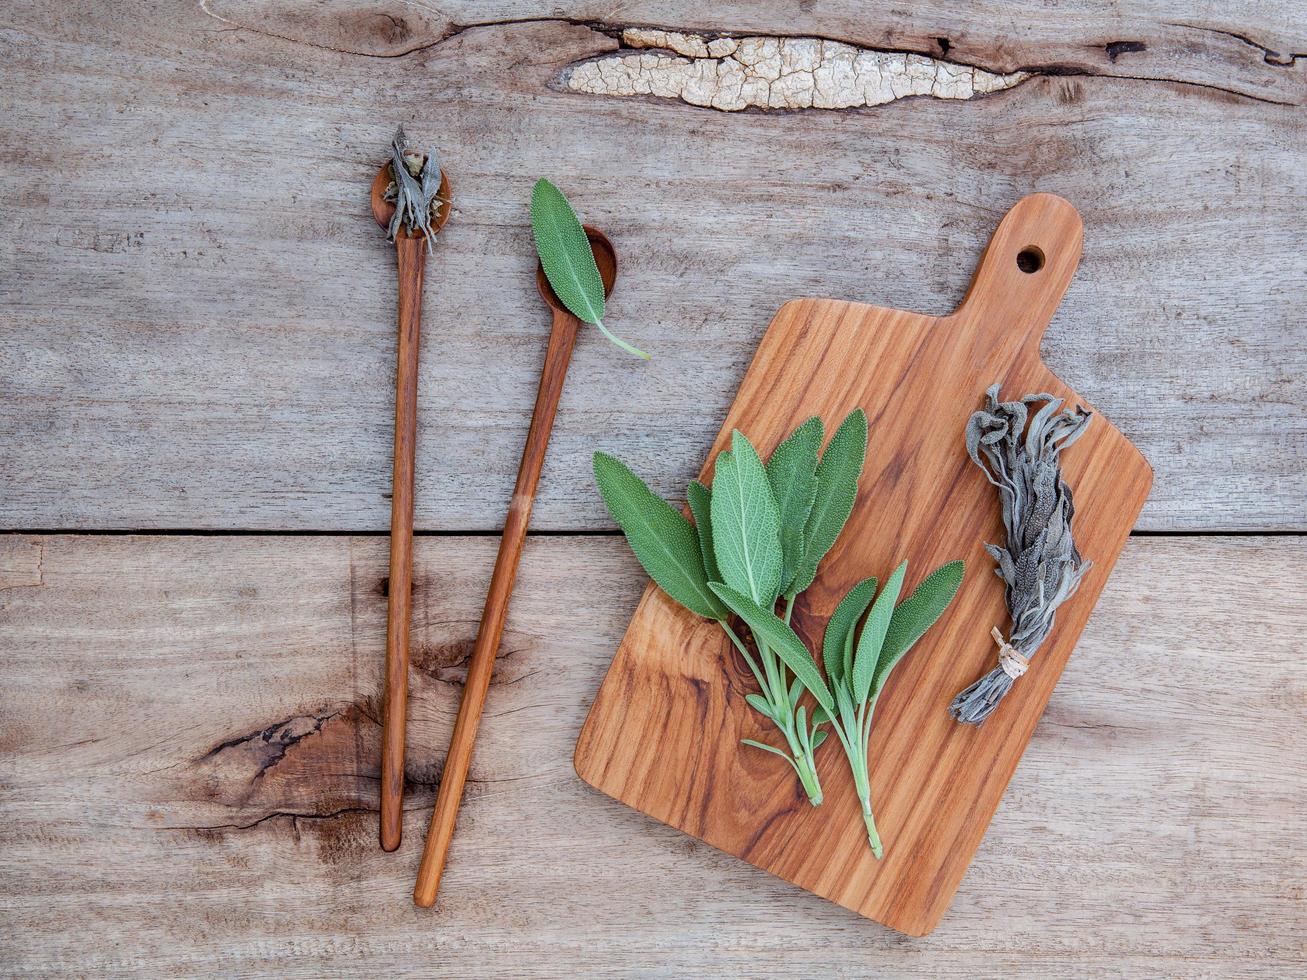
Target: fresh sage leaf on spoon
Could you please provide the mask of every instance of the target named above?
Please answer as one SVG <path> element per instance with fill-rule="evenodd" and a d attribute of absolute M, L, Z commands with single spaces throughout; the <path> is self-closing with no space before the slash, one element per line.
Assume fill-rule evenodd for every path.
<path fill-rule="evenodd" d="M 534 185 L 531 206 L 532 226 L 537 252 L 547 279 L 559 299 L 578 319 L 595 326 L 615 345 L 633 355 L 648 360 L 648 354 L 612 334 L 604 325 L 605 299 L 603 284 L 588 237 L 568 200 L 556 186 L 542 178 Z"/>

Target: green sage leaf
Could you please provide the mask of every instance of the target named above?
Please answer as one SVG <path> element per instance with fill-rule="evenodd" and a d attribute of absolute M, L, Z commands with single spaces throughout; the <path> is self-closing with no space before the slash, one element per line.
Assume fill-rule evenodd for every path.
<path fill-rule="evenodd" d="M 860 407 L 849 414 L 833 435 L 816 470 L 817 486 L 816 496 L 805 528 L 802 560 L 788 594 L 796 594 L 808 588 L 815 578 L 818 565 L 833 545 L 852 512 L 857 492 L 857 485 L 865 461 L 868 433 L 867 417 Z"/>
<path fill-rule="evenodd" d="M 721 579 L 713 550 L 711 526 L 711 491 L 698 480 L 693 480 L 687 488 L 687 500 L 693 516 L 705 570 L 709 581 L 720 581 Z"/>
<path fill-rule="evenodd" d="M 839 724 L 844 728 L 852 724 L 858 708 L 854 703 L 851 688 L 851 678 L 846 678 L 834 685 L 834 691 Z"/>
<path fill-rule="evenodd" d="M 871 608 L 859 638 L 853 662 L 852 677 L 852 694 L 855 705 L 861 707 L 866 701 L 877 669 L 884 640 L 892 618 L 908 565 L 906 560 L 900 564 L 887 581 Z"/>
<path fill-rule="evenodd" d="M 778 510 L 763 465 L 749 440 L 737 430 L 732 435 L 732 449 L 718 454 L 711 495 L 711 521 L 714 553 L 722 582 L 750 597 L 756 605 L 767 608 L 773 605 L 778 594 L 782 565 Z"/>
<path fill-rule="evenodd" d="M 822 420 L 817 416 L 807 420 L 776 448 L 765 468 L 778 508 L 783 562 L 780 589 L 780 594 L 788 596 L 803 556 L 805 527 L 816 497 L 817 487 L 816 471 L 824 432 Z"/>
<path fill-rule="evenodd" d="M 852 670 L 852 640 L 856 625 L 872 602 L 877 586 L 877 578 L 871 577 L 857 583 L 845 596 L 828 621 L 823 637 L 823 661 L 828 679 L 833 683 L 848 677 Z"/>
<path fill-rule="evenodd" d="M 590 240 L 570 204 L 558 188 L 545 179 L 539 179 L 533 189 L 531 206 L 532 226 L 537 252 L 549 284 L 563 305 L 581 320 L 593 325 L 614 344 L 628 353 L 646 360 L 651 359 L 648 354 L 612 333 L 604 324 L 605 292 Z"/>
<path fill-rule="evenodd" d="M 606 454 L 598 452 L 592 457 L 595 477 L 609 511 L 622 529 L 636 556 L 652 579 L 674 600 L 696 615 L 724 621 L 729 615 L 727 609 L 709 587 L 697 535 L 689 520 L 679 511 L 650 491 L 645 483 L 620 461 Z"/>
<path fill-rule="evenodd" d="M 892 669 L 920 638 L 940 617 L 956 595 L 964 576 L 965 566 L 963 561 L 954 561 L 944 565 L 934 571 L 895 609 L 886 633 L 868 697 L 874 703 Z"/>
<path fill-rule="evenodd" d="M 569 202 L 559 189 L 547 180 L 539 179 L 533 187 L 531 204 L 532 225 L 537 251 L 548 281 L 559 299 L 578 318 L 590 324 L 598 324 L 606 311 L 603 284 L 588 237 Z"/>
<path fill-rule="evenodd" d="M 829 715 L 834 709 L 834 698 L 823 680 L 812 656 L 794 630 L 770 610 L 760 607 L 748 596 L 721 583 L 711 583 L 710 587 L 722 601 L 746 622 L 760 645 L 765 645 L 778 656 L 812 694 Z"/>
<path fill-rule="evenodd" d="M 801 680 L 796 676 L 790 686 L 787 697 L 790 704 L 793 705 L 797 703 L 804 687 Z"/>
<path fill-rule="evenodd" d="M 770 704 L 761 695 L 752 693 L 745 696 L 747 703 L 760 713 L 770 719 L 774 719 L 773 711 Z"/>
<path fill-rule="evenodd" d="M 792 767 L 797 772 L 799 771 L 797 766 L 789 754 L 782 750 L 770 745 L 751 739 L 742 739 L 740 743 L 764 750 L 784 758 Z"/>

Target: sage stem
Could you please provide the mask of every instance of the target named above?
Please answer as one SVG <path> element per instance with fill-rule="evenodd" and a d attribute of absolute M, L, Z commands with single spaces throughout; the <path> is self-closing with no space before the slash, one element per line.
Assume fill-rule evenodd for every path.
<path fill-rule="evenodd" d="M 869 797 L 864 797 L 860 800 L 869 842 L 875 858 L 879 860 L 883 855 L 883 846 L 876 828 Z"/>
<path fill-rule="evenodd" d="M 744 659 L 764 692 L 768 692 L 768 686 L 757 663 L 742 641 L 726 621 L 718 620 L 720 624 Z"/>
<path fill-rule="evenodd" d="M 795 756 L 795 768 L 811 805 L 820 806 L 823 801 L 823 791 L 809 755 L 803 752 L 797 752 Z M 791 745 L 792 751 L 795 746 Z"/>
<path fill-rule="evenodd" d="M 772 722 L 784 737 L 791 754 L 789 758 L 811 804 L 817 806 L 823 802 L 823 793 L 813 760 L 810 741 L 805 737 L 806 733 L 796 731 L 795 725 L 794 706 L 790 703 L 783 668 L 778 664 L 776 656 L 765 643 L 758 641 L 759 654 L 762 661 L 761 667 L 738 635 L 726 621 L 718 620 L 721 626 L 746 662 L 758 683 L 763 696 L 772 709 Z"/>
<path fill-rule="evenodd" d="M 593 323 L 610 341 L 623 350 L 640 358 L 646 360 L 650 360 L 651 356 L 647 353 L 626 342 L 609 331 L 599 319 L 595 319 Z"/>
<path fill-rule="evenodd" d="M 783 675 L 778 673 L 778 667 L 775 656 L 766 644 L 755 635 L 755 640 L 759 650 L 767 680 L 764 692 L 774 704 L 789 703 L 782 698 L 785 688 Z"/>

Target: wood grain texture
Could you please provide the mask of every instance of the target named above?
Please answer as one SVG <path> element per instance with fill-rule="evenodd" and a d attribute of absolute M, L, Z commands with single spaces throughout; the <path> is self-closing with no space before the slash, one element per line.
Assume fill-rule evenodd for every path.
<path fill-rule="evenodd" d="M 355 3 L 151 5 L 132 0 L 80 9 L 46 3 L 8 4 L 0 37 L 6 67 L 0 148 L 17 166 L 0 189 L 0 377 L 0 462 L 5 526 L 23 528 L 386 529 L 394 357 L 392 261 L 360 192 L 398 121 L 440 145 L 457 186 L 456 212 L 443 237 L 421 364 L 416 519 L 419 529 L 492 530 L 501 526 L 548 329 L 532 287 L 527 202 L 534 177 L 551 177 L 612 237 L 628 269 L 612 303 L 612 326 L 655 354 L 648 366 L 626 361 L 591 331 L 582 333 L 535 515 L 540 529 L 612 529 L 587 473 L 592 449 L 619 451 L 677 495 L 704 458 L 765 322 L 788 297 L 818 294 L 941 315 L 958 305 L 972 258 L 1006 208 L 1031 190 L 1055 191 L 1080 207 L 1087 226 L 1085 262 L 1044 341 L 1044 360 L 1105 411 L 1157 466 L 1157 481 L 1141 529 L 1306 529 L 1307 356 L 1296 311 L 1307 305 L 1307 253 L 1300 246 L 1307 177 L 1303 19 L 1283 0 L 1224 15 L 1151 0 L 1130 9 L 1026 10 L 1016 31 L 1007 5 L 821 3 L 808 12 L 787 4 L 559 5 L 561 21 L 473 24 L 542 14 L 521 4 L 415 6 Z M 631 22 L 692 29 L 809 34 L 936 56 L 991 69 L 1044 71 L 1010 91 L 965 103 L 913 98 L 868 111 L 725 114 L 681 105 L 563 93 L 555 83 L 567 66 L 617 47 L 609 32 Z"/>
<path fill-rule="evenodd" d="M 1307 833 L 1306 602 L 1290 571 L 1307 561 L 1302 538 L 1132 539 L 1069 664 L 949 915 L 931 937 L 910 941 L 698 843 L 583 786 L 565 760 L 646 580 L 624 542 L 610 538 L 539 538 L 528 542 L 439 908 L 426 913 L 408 902 L 413 872 L 497 546 L 492 538 L 417 539 L 407 835 L 400 851 L 386 856 L 375 847 L 385 538 L 0 537 L 0 643 L 0 974 L 22 976 L 339 975 L 364 972 L 522 977 L 631 975 L 886 976 L 1288 976 L 1307 969 Z"/>
<path fill-rule="evenodd" d="M 886 854 L 879 862 L 869 850 L 847 763 L 832 750 L 817 756 L 826 805 L 811 807 L 789 769 L 738 745 L 742 737 L 771 742 L 767 726 L 742 698 L 752 689 L 745 666 L 717 624 L 692 615 L 651 584 L 631 623 L 578 742 L 574 760 L 580 777 L 610 795 L 735 856 L 914 937 L 932 931 L 944 914 L 1149 491 L 1149 465 L 1112 424 L 1100 415 L 1061 463 L 1076 498 L 1076 546 L 1094 563 L 1026 676 L 983 727 L 959 726 L 945 711 L 956 693 L 995 665 L 991 627 L 1008 628 L 1002 588 L 982 544 L 1003 539 L 994 490 L 966 455 L 962 433 L 990 384 L 1001 381 L 1006 399 L 1038 391 L 1082 401 L 1039 362 L 1039 339 L 1079 265 L 1082 228 L 1076 209 L 1053 195 L 1034 195 L 1019 202 L 1000 224 L 980 261 L 965 300 L 954 314 L 939 319 L 857 304 L 807 298 L 786 305 L 771 323 L 712 450 L 727 449 L 734 428 L 746 433 L 766 457 L 804 419 L 820 415 L 831 429 L 854 408 L 865 409 L 870 425 L 868 457 L 852 516 L 813 584 L 796 605 L 795 624 L 810 650 L 819 650 L 822 627 L 852 584 L 910 561 L 905 596 L 932 568 L 962 557 L 969 573 L 954 603 L 891 677 L 880 700 L 870 744 L 873 807 Z M 1043 266 L 1028 274 L 1019 267 L 1018 255 L 1038 253 Z M 711 457 L 701 479 L 711 481 Z"/>
<path fill-rule="evenodd" d="M 552 16 L 612 30 L 627 25 L 661 25 L 685 30 L 790 36 L 839 37 L 863 46 L 951 56 L 966 64 L 993 62 L 1002 72 L 1054 66 L 1063 72 L 1150 81 L 1172 81 L 1257 98 L 1301 102 L 1304 84 L 1295 62 L 1307 52 L 1307 31 L 1288 3 L 1265 3 L 1254 14 L 1217 9 L 1180 10 L 1168 0 L 1143 0 L 1124 13 L 1093 8 L 1022 10 L 1019 31 L 1013 31 L 1012 10 L 999 0 L 981 0 L 964 8 L 927 3 L 910 5 L 831 3 L 810 6 L 731 0 L 707 7 L 691 0 L 625 2 L 618 12 L 598 0 L 573 0 L 551 7 Z M 205 8 L 228 26 L 344 53 L 396 57 L 435 45 L 462 31 L 540 18 L 540 8 L 528 0 L 455 0 L 437 8 L 387 0 L 365 5 L 345 0 L 314 4 L 264 0 L 206 0 Z"/>

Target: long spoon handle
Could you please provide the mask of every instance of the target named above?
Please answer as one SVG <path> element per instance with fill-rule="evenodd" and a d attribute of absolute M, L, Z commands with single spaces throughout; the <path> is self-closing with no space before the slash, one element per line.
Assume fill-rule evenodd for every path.
<path fill-rule="evenodd" d="M 538 391 L 536 403 L 483 612 L 478 636 L 470 661 L 462 698 L 440 784 L 414 892 L 414 902 L 423 908 L 434 905 L 453 833 L 497 651 L 500 643 L 537 486 L 579 323 L 573 316 L 556 311 Z"/>
<path fill-rule="evenodd" d="M 384 851 L 393 851 L 399 846 L 402 834 L 412 566 L 413 495 L 417 396 L 417 379 L 422 287 L 426 253 L 425 238 L 400 236 L 396 240 L 399 294 L 398 301 L 398 340 L 386 657 L 380 802 L 380 843 Z"/>

